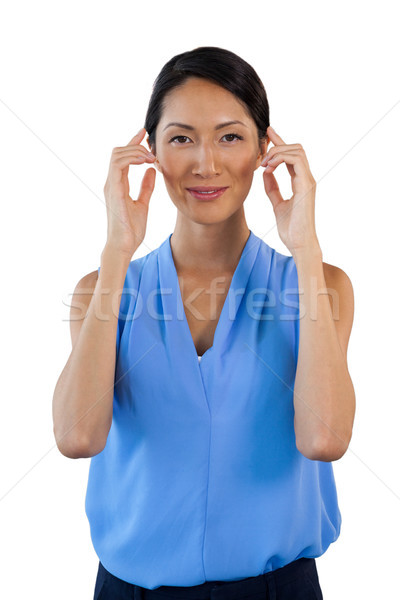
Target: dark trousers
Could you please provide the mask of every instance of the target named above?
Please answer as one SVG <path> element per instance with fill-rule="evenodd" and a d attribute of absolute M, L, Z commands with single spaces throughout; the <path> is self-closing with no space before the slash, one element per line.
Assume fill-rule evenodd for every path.
<path fill-rule="evenodd" d="M 301 558 L 280 568 L 258 576 L 235 581 L 208 581 L 199 585 L 186 587 L 176 586 L 163 586 L 150 590 L 124 581 L 109 573 L 99 561 L 99 564 L 93 600 L 197 600 L 238 600 L 242 599 L 255 600 L 324 600 L 319 582 L 315 558 Z"/>

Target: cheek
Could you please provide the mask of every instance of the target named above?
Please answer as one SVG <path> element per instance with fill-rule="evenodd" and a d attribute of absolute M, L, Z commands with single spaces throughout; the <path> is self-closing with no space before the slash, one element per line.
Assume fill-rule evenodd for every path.
<path fill-rule="evenodd" d="M 250 156 L 246 155 L 235 162 L 235 169 L 238 176 L 242 181 L 244 181 L 253 176 L 254 172 L 254 167 L 255 161 Z"/>
<path fill-rule="evenodd" d="M 163 153 L 163 155 L 159 157 L 159 165 L 162 170 L 162 173 L 166 180 L 173 182 L 177 178 L 180 176 L 183 171 L 182 161 L 175 158 L 167 153 Z"/>

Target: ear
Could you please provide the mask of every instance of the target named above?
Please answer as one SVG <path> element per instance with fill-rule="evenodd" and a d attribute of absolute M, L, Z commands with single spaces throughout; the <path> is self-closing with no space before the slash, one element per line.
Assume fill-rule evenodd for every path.
<path fill-rule="evenodd" d="M 150 151 L 154 154 L 154 148 L 150 145 L 149 141 L 149 137 L 147 137 L 146 142 L 148 147 Z"/>
<path fill-rule="evenodd" d="M 156 159 L 152 165 L 153 166 L 161 173 L 162 173 L 162 170 L 159 164 L 157 157 L 156 158 Z M 154 149 L 149 143 L 149 137 L 147 137 L 146 142 L 150 151 L 154 154 Z"/>
<path fill-rule="evenodd" d="M 163 172 L 161 167 L 159 163 L 157 157 L 156 159 L 151 166 L 153 166 L 155 168 L 161 173 Z"/>
<path fill-rule="evenodd" d="M 265 136 L 265 140 L 261 142 L 260 143 L 260 150 L 256 163 L 256 169 L 259 167 L 268 150 L 268 146 L 270 142 L 268 136 Z"/>

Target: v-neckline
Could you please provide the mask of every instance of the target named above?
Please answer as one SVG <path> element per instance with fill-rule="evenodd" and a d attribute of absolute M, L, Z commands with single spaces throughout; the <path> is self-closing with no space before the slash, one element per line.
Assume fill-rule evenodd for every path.
<path fill-rule="evenodd" d="M 236 289 L 239 288 L 244 292 L 259 246 L 261 240 L 251 231 L 243 248 L 238 262 L 232 277 L 218 321 L 214 332 L 213 343 L 201 356 L 201 360 L 199 361 L 197 351 L 187 319 L 185 311 L 177 272 L 174 260 L 170 240 L 173 234 L 171 233 L 166 241 L 169 262 L 172 270 L 176 292 L 176 307 L 182 319 L 186 337 L 189 339 L 192 354 L 194 354 L 196 362 L 203 365 L 204 358 L 210 355 L 216 347 L 223 330 L 227 334 L 235 317 L 241 297 L 237 303 L 237 294 Z M 230 312 L 234 313 L 230 323 L 229 322 L 226 314 L 232 293 L 234 294 L 234 308 Z M 242 282 L 242 288 L 238 285 Z M 259 242 L 253 244 L 252 242 Z"/>

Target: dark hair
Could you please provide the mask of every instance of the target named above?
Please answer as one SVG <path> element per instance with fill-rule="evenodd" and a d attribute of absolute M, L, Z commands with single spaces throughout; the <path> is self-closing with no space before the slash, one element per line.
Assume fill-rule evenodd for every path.
<path fill-rule="evenodd" d="M 269 106 L 265 89 L 261 80 L 252 66 L 236 54 L 224 48 L 209 46 L 203 46 L 174 56 L 162 68 L 153 85 L 152 92 L 147 111 L 144 125 L 149 137 L 148 141 L 155 153 L 155 131 L 163 112 L 165 97 L 169 92 L 185 83 L 189 77 L 198 77 L 208 79 L 229 91 L 241 102 L 248 115 L 253 119 L 256 125 L 260 142 L 266 138 L 266 130 L 269 125 Z"/>

